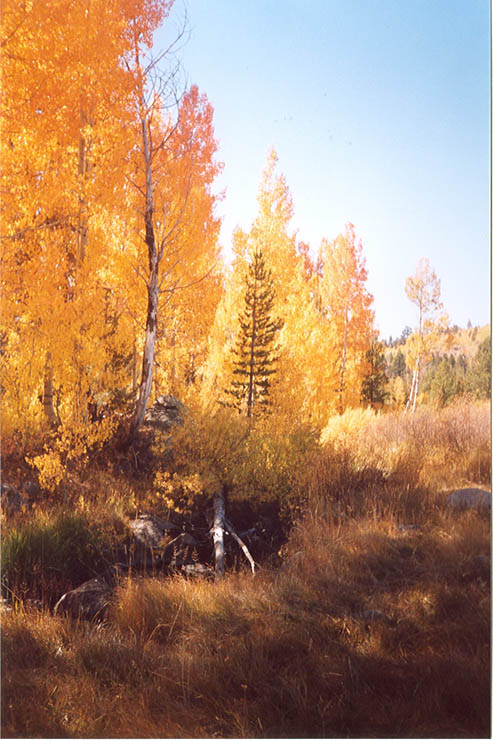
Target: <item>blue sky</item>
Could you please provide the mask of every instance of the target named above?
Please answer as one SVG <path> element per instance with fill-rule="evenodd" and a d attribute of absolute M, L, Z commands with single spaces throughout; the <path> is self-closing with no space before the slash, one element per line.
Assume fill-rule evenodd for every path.
<path fill-rule="evenodd" d="M 225 167 L 218 186 L 227 192 L 220 209 L 223 220 L 221 240 L 226 256 L 231 248 L 231 233 L 237 224 L 247 230 L 255 216 L 259 182 L 269 149 L 274 146 L 294 200 L 293 230 L 316 251 L 323 236 L 333 240 L 350 220 L 362 241 L 369 274 L 368 286 L 375 299 L 376 324 L 383 337 L 399 336 L 405 325 L 416 325 L 415 309 L 404 293 L 405 278 L 414 272 L 419 258 L 427 256 L 441 280 L 442 298 L 453 325 L 484 324 L 490 320 L 490 154 L 489 1 L 481 0 L 242 0 L 177 0 L 171 15 L 177 22 L 186 8 L 191 37 L 180 53 L 188 81 L 206 93 L 215 110 L 215 129 Z M 156 47 L 164 40 L 164 33 L 156 33 Z"/>

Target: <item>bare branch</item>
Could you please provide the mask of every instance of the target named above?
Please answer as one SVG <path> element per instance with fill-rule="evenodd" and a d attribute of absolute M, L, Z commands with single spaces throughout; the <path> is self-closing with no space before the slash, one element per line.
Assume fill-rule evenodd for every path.
<path fill-rule="evenodd" d="M 35 226 L 27 227 L 18 231 L 11 235 L 0 235 L 0 240 L 22 240 L 26 234 L 30 232 L 37 231 L 41 229 L 51 229 L 56 228 L 59 226 L 70 225 L 70 220 L 77 217 L 73 214 L 64 217 L 55 221 L 50 221 L 48 220 Z"/>
<path fill-rule="evenodd" d="M 238 536 L 231 523 L 226 517 L 224 521 L 226 530 L 237 542 L 243 551 L 248 561 L 249 561 L 253 577 L 255 574 L 255 563 L 247 547 L 240 537 Z"/>

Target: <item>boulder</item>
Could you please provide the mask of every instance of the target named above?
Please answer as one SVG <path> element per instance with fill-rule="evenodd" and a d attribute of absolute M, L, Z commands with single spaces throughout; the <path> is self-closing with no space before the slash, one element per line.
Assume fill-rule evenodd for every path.
<path fill-rule="evenodd" d="M 63 613 L 75 618 L 89 619 L 102 618 L 104 615 L 113 595 L 113 588 L 101 577 L 97 577 L 82 584 L 77 588 L 65 593 L 56 604 L 54 608 L 54 613 L 59 614 Z"/>
<path fill-rule="evenodd" d="M 466 488 L 453 491 L 447 498 L 448 505 L 455 510 L 473 509 L 478 510 L 483 510 L 491 509 L 491 492 L 477 488 Z"/>
<path fill-rule="evenodd" d="M 175 423 L 183 424 L 183 419 L 186 409 L 183 403 L 176 398 L 170 395 L 162 395 L 156 399 L 153 405 L 148 408 L 144 417 L 144 424 L 168 432 Z"/>
<path fill-rule="evenodd" d="M 171 534 L 175 534 L 180 531 L 178 526 L 155 515 L 147 514 L 142 513 L 128 524 L 136 540 L 142 545 L 148 548 L 159 548 L 165 536 Z"/>
<path fill-rule="evenodd" d="M 4 513 L 9 514 L 15 513 L 21 511 L 23 508 L 26 509 L 30 508 L 30 503 L 26 497 L 12 486 L 6 483 L 1 483 L 1 508 Z"/>
<path fill-rule="evenodd" d="M 203 564 L 198 562 L 199 563 L 194 563 L 182 565 L 181 572 L 185 577 L 197 578 L 201 578 L 209 580 L 213 580 L 215 576 L 214 570 L 211 568 Z"/>
<path fill-rule="evenodd" d="M 397 526 L 398 531 L 404 534 L 414 533 L 421 532 L 422 530 L 422 526 L 417 524 L 401 524 Z"/>

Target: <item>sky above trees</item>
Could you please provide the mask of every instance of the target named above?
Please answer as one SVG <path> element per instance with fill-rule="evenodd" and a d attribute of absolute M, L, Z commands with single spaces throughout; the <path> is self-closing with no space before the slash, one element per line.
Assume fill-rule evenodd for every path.
<path fill-rule="evenodd" d="M 215 133 L 219 143 L 219 156 L 226 164 L 217 186 L 227 191 L 219 211 L 223 218 L 221 241 L 226 258 L 230 260 L 233 230 L 237 224 L 247 230 L 255 217 L 257 191 L 268 152 L 273 145 L 279 155 L 279 170 L 285 174 L 294 202 L 293 230 L 317 252 L 322 238 L 334 239 L 348 221 L 353 222 L 367 260 L 369 289 L 375 296 L 376 323 L 383 337 L 399 335 L 406 325 L 415 326 L 415 309 L 405 296 L 405 278 L 413 273 L 420 257 L 427 256 L 441 281 L 442 299 L 452 324 L 488 324 L 490 311 L 489 284 L 489 5 L 487 0 L 344 0 L 295 0 L 234 3 L 226 0 L 177 0 L 170 22 L 178 27 L 186 11 L 190 38 L 179 52 L 188 81 L 206 92 L 215 110 Z M 155 34 L 155 47 L 164 46 L 172 31 L 169 25 Z"/>

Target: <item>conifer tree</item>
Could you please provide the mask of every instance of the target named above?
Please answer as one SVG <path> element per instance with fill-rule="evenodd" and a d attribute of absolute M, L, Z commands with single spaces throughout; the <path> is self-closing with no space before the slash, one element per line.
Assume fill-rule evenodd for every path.
<path fill-rule="evenodd" d="M 366 353 L 366 359 L 368 367 L 362 383 L 362 399 L 370 404 L 371 408 L 383 404 L 387 395 L 385 388 L 388 380 L 385 371 L 385 358 L 383 348 L 383 344 L 375 338 L 372 338 L 370 347 Z"/>
<path fill-rule="evenodd" d="M 473 393 L 478 398 L 486 399 L 491 397 L 491 339 L 488 337 L 481 343 L 473 360 L 471 367 L 466 376 L 466 386 L 468 391 Z"/>
<path fill-rule="evenodd" d="M 240 411 L 245 411 L 248 418 L 252 418 L 256 405 L 265 410 L 269 402 L 270 378 L 276 370 L 277 358 L 275 342 L 276 335 L 283 325 L 282 321 L 273 317 L 272 312 L 275 300 L 275 293 L 271 271 L 266 266 L 264 258 L 260 249 L 256 249 L 246 274 L 246 282 L 244 298 L 244 308 L 239 317 L 239 333 L 234 351 L 233 373 L 235 377 L 226 391 L 234 400 L 229 404 Z"/>

